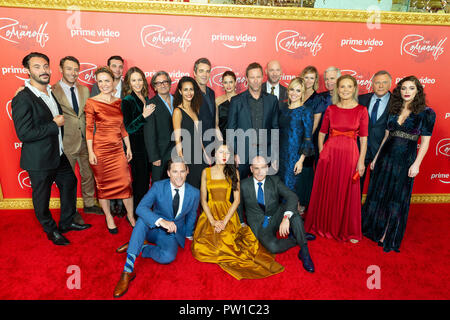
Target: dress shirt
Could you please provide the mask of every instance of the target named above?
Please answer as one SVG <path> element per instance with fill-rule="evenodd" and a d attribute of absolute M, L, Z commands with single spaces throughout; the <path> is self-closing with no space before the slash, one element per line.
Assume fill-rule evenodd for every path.
<path fill-rule="evenodd" d="M 114 95 L 117 98 L 121 98 L 122 84 L 122 80 L 120 80 L 118 84 L 115 89 L 116 89 L 116 91 Z"/>
<path fill-rule="evenodd" d="M 368 112 L 370 116 L 377 99 L 381 99 L 379 103 L 379 104 L 377 112 L 377 119 L 379 119 L 384 112 L 386 108 L 390 97 L 390 93 L 388 91 L 384 96 L 380 97 L 379 97 L 375 94 L 372 95 L 369 105 Z"/>
<path fill-rule="evenodd" d="M 25 87 L 29 88 L 37 97 L 42 99 L 49 109 L 53 116 L 54 117 L 61 114 L 59 114 L 58 106 L 52 95 L 51 90 L 51 86 L 47 84 L 47 94 L 44 93 L 35 87 L 30 84 L 30 80 L 25 80 Z M 62 135 L 61 131 L 61 127 L 58 127 L 59 132 L 58 137 L 59 143 L 60 155 L 62 155 L 63 151 Z"/>
<path fill-rule="evenodd" d="M 271 83 L 267 81 L 266 84 L 266 89 L 267 93 L 269 93 L 270 95 L 272 87 L 276 87 L 274 89 L 274 94 L 279 100 L 280 96 L 279 98 L 280 87 L 279 83 L 275 85 L 269 84 Z"/>
<path fill-rule="evenodd" d="M 180 199 L 178 210 L 178 211 L 175 216 L 175 219 L 181 212 L 184 198 L 185 188 L 185 184 L 183 184 L 180 188 L 176 188 L 180 191 L 178 191 Z M 171 196 L 172 201 L 176 193 L 175 189 L 176 187 L 172 185 L 171 181 L 170 183 L 171 191 L 172 198 Z M 160 227 L 160 221 L 164 218 L 159 218 L 155 223 L 156 226 Z"/>
<path fill-rule="evenodd" d="M 168 110 L 171 115 L 173 115 L 173 96 L 170 94 L 169 93 L 170 98 L 170 102 L 171 106 L 169 106 L 165 100 L 158 94 L 161 99 L 164 103 Z"/>
<path fill-rule="evenodd" d="M 73 110 L 72 98 L 71 93 L 71 88 L 74 87 L 74 90 L 78 104 L 79 108 L 81 107 L 79 101 L 80 103 L 77 87 L 75 84 L 72 86 L 70 86 L 63 81 L 61 79 L 59 82 L 61 87 L 63 90 L 69 103 Z"/>
<path fill-rule="evenodd" d="M 257 198 L 259 186 L 258 183 L 262 183 L 261 187 L 264 193 L 264 198 L 266 198 L 265 195 L 264 187 L 265 185 L 265 178 L 261 181 L 256 180 L 258 179 L 253 178 L 255 191 L 255 192 Z M 293 212 L 291 211 L 286 211 L 284 214 L 284 216 L 286 216 L 290 219 L 293 214 Z"/>

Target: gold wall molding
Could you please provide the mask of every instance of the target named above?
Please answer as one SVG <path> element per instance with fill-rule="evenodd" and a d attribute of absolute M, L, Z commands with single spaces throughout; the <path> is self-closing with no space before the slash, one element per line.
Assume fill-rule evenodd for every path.
<path fill-rule="evenodd" d="M 137 13 L 173 15 L 182 15 L 216 17 L 248 18 L 261 19 L 318 21 L 353 22 L 361 22 L 374 21 L 377 13 L 361 10 L 320 9 L 306 8 L 233 5 L 181 3 L 137 0 L 130 1 L 85 0 L 3 0 L 1 6 L 39 9 L 72 10 L 76 7 L 82 11 Z M 384 24 L 442 25 L 450 25 L 450 14 L 379 11 L 379 23 Z"/>
<path fill-rule="evenodd" d="M 413 194 L 411 199 L 411 203 L 418 204 L 423 204 L 446 203 L 450 203 L 450 194 Z M 32 198 L 18 198 L 16 199 L 4 199 L 0 201 L 0 210 L 12 210 L 16 209 L 21 210 L 33 209 Z M 59 198 L 51 198 L 49 207 L 52 209 L 60 209 L 60 202 Z M 83 202 L 82 198 L 77 198 L 77 208 L 83 208 Z M 363 195 L 363 199 L 364 201 L 367 195 Z"/>

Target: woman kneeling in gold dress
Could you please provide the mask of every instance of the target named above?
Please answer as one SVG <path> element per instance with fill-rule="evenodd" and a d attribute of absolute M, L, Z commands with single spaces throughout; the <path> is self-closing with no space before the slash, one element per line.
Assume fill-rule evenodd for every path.
<path fill-rule="evenodd" d="M 216 263 L 224 270 L 237 279 L 253 279 L 264 278 L 282 272 L 285 268 L 274 260 L 275 256 L 267 251 L 259 242 L 248 226 L 242 227 L 236 210 L 240 202 L 239 179 L 239 174 L 234 165 L 227 163 L 231 153 L 226 145 L 221 145 L 216 152 L 216 161 L 214 167 L 203 169 L 201 180 L 201 202 L 203 211 L 199 217 L 195 230 L 191 249 L 195 258 L 202 262 Z M 233 203 L 230 202 L 231 191 L 233 191 Z"/>

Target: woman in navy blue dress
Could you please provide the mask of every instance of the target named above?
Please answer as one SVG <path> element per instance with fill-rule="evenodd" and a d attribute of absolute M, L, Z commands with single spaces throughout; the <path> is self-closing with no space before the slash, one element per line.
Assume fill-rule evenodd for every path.
<path fill-rule="evenodd" d="M 405 233 L 414 178 L 418 174 L 421 163 L 427 151 L 434 125 L 436 116 L 434 111 L 425 105 L 425 97 L 422 86 L 416 77 L 410 75 L 399 82 L 392 94 L 386 133 L 378 151 L 371 165 L 372 171 L 367 197 L 362 210 L 362 233 L 367 237 L 378 243 L 386 253 L 392 250 L 399 252 L 400 245 Z M 417 152 L 417 142 L 420 136 L 420 146 Z"/>
<path fill-rule="evenodd" d="M 305 87 L 304 80 L 300 78 L 294 78 L 288 86 L 288 103 L 281 106 L 279 115 L 280 143 L 279 176 L 288 188 L 295 192 L 299 176 L 303 169 L 303 163 L 305 158 L 314 154 L 314 148 L 311 137 L 313 122 L 313 113 L 311 109 L 304 106 L 304 97 Z"/>
<path fill-rule="evenodd" d="M 319 155 L 317 143 L 318 130 L 314 134 L 314 128 L 317 128 L 321 115 L 325 112 L 326 105 L 321 95 L 316 92 L 318 88 L 319 75 L 317 69 L 313 66 L 307 66 L 301 72 L 300 77 L 305 81 L 305 99 L 304 106 L 312 110 L 314 117 L 315 126 L 312 127 L 312 140 L 314 147 L 315 155 L 306 157 L 303 163 L 303 169 L 298 178 L 298 182 L 296 188 L 299 198 L 300 206 L 299 210 L 302 214 L 308 206 L 313 185 L 315 156 Z"/>

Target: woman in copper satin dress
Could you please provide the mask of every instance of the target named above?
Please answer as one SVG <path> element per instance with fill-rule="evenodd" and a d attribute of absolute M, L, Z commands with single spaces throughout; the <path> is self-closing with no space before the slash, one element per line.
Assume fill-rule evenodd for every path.
<path fill-rule="evenodd" d="M 123 199 L 124 204 L 127 211 L 127 217 L 131 225 L 135 226 L 135 220 L 133 214 L 133 196 L 131 184 L 132 182 L 128 163 L 132 158 L 129 138 L 123 122 L 123 116 L 121 110 L 121 100 L 112 96 L 113 88 L 113 74 L 107 67 L 101 67 L 95 73 L 100 92 L 101 93 L 87 100 L 85 108 L 86 120 L 86 136 L 89 155 L 89 159 L 94 175 L 97 187 L 97 194 L 99 202 L 105 214 L 107 227 L 110 233 L 116 234 L 118 231 L 110 211 L 110 203 L 108 199 Z M 124 152 L 122 140 L 125 144 L 126 148 L 126 155 Z"/>
<path fill-rule="evenodd" d="M 362 239 L 361 220 L 361 202 L 359 177 L 364 174 L 364 160 L 367 148 L 368 124 L 368 115 L 367 108 L 357 103 L 358 85 L 355 79 L 349 75 L 343 75 L 338 79 L 333 98 L 333 105 L 328 107 L 325 113 L 320 131 L 318 144 L 320 156 L 315 174 L 309 207 L 306 214 L 305 225 L 305 231 L 329 238 L 333 238 L 339 241 L 348 241 L 355 243 Z M 329 137 L 324 146 L 324 139 L 327 132 Z M 356 141 L 359 135 L 360 152 Z"/>
<path fill-rule="evenodd" d="M 229 147 L 222 145 L 216 150 L 216 164 L 212 167 L 203 170 L 201 179 L 201 202 L 203 210 L 198 219 L 193 238 L 191 249 L 194 257 L 202 262 L 216 263 L 225 271 L 238 280 L 243 279 L 255 279 L 264 278 L 282 272 L 285 268 L 274 260 L 274 255 L 268 252 L 258 241 L 249 226 L 242 227 L 236 210 L 240 202 L 239 179 L 239 174 L 235 166 L 226 163 L 230 157 Z M 230 202 L 231 191 L 233 194 L 234 203 Z"/>

